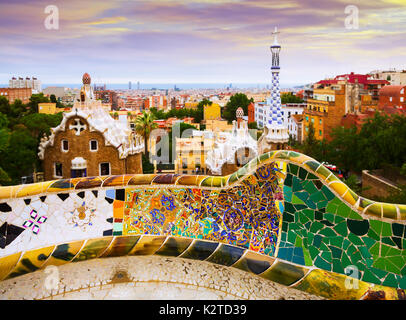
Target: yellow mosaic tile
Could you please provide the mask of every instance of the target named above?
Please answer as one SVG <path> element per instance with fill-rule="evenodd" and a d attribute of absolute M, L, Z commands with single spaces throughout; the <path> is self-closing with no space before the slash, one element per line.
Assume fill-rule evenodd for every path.
<path fill-rule="evenodd" d="M 137 235 L 135 236 L 119 236 L 115 238 L 109 246 L 109 247 L 103 254 L 99 256 L 100 258 L 105 257 L 110 257 L 123 256 L 128 254 L 138 241 L 140 237 L 141 236 Z"/>
<path fill-rule="evenodd" d="M 183 175 L 178 178 L 175 184 L 178 185 L 193 186 L 197 185 L 197 180 L 198 176 L 188 175 Z"/>
<path fill-rule="evenodd" d="M 34 271 L 41 268 L 46 262 L 50 255 L 54 251 L 55 246 L 46 247 L 25 252 L 24 253 L 20 260 L 17 264 L 10 272 L 10 277 L 20 275 Z"/>
<path fill-rule="evenodd" d="M 382 218 L 382 211 L 381 204 L 379 203 L 375 203 L 366 208 L 368 209 L 366 209 L 364 212 L 364 214 L 370 215 Z"/>
<path fill-rule="evenodd" d="M 342 196 L 344 200 L 348 202 L 350 205 L 354 206 L 358 200 L 359 199 L 358 195 L 354 193 L 351 189 L 348 188 L 348 190 L 345 195 Z"/>
<path fill-rule="evenodd" d="M 42 193 L 47 190 L 47 188 L 55 181 L 46 181 L 48 182 L 43 182 L 31 184 L 23 185 L 23 187 L 17 192 L 16 197 L 25 197 L 35 195 Z"/>
<path fill-rule="evenodd" d="M 50 265 L 52 265 L 56 266 L 65 264 L 72 261 L 76 255 L 82 247 L 85 241 L 86 240 L 82 240 L 80 241 L 70 242 L 68 243 L 57 245 L 49 258 L 43 266 L 44 268 Z"/>
<path fill-rule="evenodd" d="M 341 196 L 348 190 L 349 190 L 348 186 L 341 182 L 333 182 L 328 186 L 332 189 L 339 195 Z"/>
<path fill-rule="evenodd" d="M 138 174 L 136 175 L 135 175 L 129 180 L 127 185 L 129 186 L 132 185 L 150 185 L 152 181 L 155 177 L 157 175 L 153 174 Z"/>
<path fill-rule="evenodd" d="M 167 236 L 157 236 L 143 235 L 141 239 L 139 239 L 137 243 L 134 247 L 128 254 L 129 255 L 153 255 L 161 246 L 165 240 Z"/>
<path fill-rule="evenodd" d="M 22 253 L 20 252 L 18 253 L 12 254 L 8 256 L 1 258 L 0 259 L 0 281 L 5 279 L 9 274 L 11 270 L 15 267 L 19 260 Z"/>
<path fill-rule="evenodd" d="M 86 260 L 96 258 L 100 256 L 109 246 L 112 242 L 114 237 L 110 236 L 106 237 L 103 237 L 92 239 L 87 240 L 84 246 L 72 261 L 74 262 Z"/>
<path fill-rule="evenodd" d="M 362 281 L 353 282 L 353 279 L 347 276 L 318 269 L 316 269 L 311 271 L 302 281 L 291 287 L 313 294 L 326 297 L 332 300 L 359 300 L 368 290 L 371 285 Z M 348 290 L 346 287 L 346 280 L 347 282 Z"/>

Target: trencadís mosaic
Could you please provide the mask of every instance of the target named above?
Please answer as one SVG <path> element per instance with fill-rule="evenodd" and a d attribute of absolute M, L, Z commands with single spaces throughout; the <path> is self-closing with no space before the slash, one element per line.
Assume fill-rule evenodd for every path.
<path fill-rule="evenodd" d="M 258 157 L 232 175 L 220 177 L 178 175 L 134 175 L 94 177 L 60 180 L 35 184 L 0 188 L 0 279 L 10 278 L 48 266 L 100 257 L 139 254 L 154 254 L 204 260 L 242 269 L 270 280 L 333 299 L 385 298 L 390 299 L 403 298 L 406 285 L 405 224 L 406 206 L 377 203 L 359 197 L 322 165 L 307 156 L 291 151 L 275 151 Z M 345 269 L 349 266 L 357 268 L 360 281 L 357 289 L 345 288 Z"/>

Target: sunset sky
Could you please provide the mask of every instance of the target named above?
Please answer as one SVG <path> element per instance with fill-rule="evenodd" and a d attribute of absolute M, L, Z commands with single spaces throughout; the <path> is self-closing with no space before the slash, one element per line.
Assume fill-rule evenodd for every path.
<path fill-rule="evenodd" d="M 128 81 L 146 83 L 270 83 L 271 76 L 270 72 L 271 56 L 269 48 L 273 41 L 272 32 L 276 25 L 280 30 L 279 41 L 282 46 L 281 59 L 281 82 L 287 84 L 302 84 L 349 72 L 366 73 L 375 69 L 397 68 L 406 70 L 406 0 L 231 0 L 225 1 L 203 0 L 188 0 L 133 1 L 117 0 L 105 1 L 51 0 L 0 0 L 0 83 L 6 84 L 12 76 L 36 76 L 44 83 L 79 83 L 83 73 L 88 72 L 94 80 L 103 83 L 128 83 Z M 56 5 L 59 10 L 59 30 L 47 30 L 44 24 L 47 14 L 43 12 L 48 5 Z M 345 29 L 345 7 L 354 4 L 359 10 L 359 30 Z"/>

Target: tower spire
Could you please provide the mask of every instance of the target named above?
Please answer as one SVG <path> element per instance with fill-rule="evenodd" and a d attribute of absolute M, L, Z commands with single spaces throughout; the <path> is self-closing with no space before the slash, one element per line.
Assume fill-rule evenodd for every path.
<path fill-rule="evenodd" d="M 271 33 L 274 35 L 274 41 L 273 45 L 275 46 L 279 46 L 277 38 L 277 36 L 280 32 L 277 30 L 277 26 L 275 26 L 274 32 Z"/>

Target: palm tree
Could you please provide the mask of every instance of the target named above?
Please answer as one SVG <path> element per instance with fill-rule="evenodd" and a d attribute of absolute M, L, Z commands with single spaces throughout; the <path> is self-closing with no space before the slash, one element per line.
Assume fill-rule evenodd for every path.
<path fill-rule="evenodd" d="M 135 129 L 138 134 L 144 137 L 144 141 L 145 153 L 147 159 L 149 159 L 148 145 L 147 144 L 150 134 L 157 126 L 158 125 L 154 122 L 155 118 L 153 114 L 148 112 L 143 111 L 142 114 L 135 119 Z"/>

